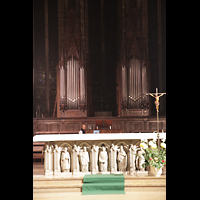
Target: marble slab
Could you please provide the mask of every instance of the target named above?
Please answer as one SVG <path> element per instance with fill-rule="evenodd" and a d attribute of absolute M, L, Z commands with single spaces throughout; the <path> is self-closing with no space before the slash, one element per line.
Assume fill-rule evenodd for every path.
<path fill-rule="evenodd" d="M 47 134 L 41 135 L 43 134 L 37 135 L 36 134 L 33 138 L 33 142 L 40 142 L 59 141 L 76 141 L 83 140 L 81 141 L 98 140 L 128 140 L 139 139 L 143 140 L 144 138 L 146 139 L 150 139 L 157 138 L 157 133 L 116 133 L 114 134 L 107 133 L 103 134 Z M 166 138 L 166 133 L 159 133 L 159 138 Z"/>

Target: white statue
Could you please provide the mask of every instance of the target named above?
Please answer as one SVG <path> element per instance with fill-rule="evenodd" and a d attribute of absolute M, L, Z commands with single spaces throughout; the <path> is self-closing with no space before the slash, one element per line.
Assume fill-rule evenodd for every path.
<path fill-rule="evenodd" d="M 89 158 L 88 151 L 87 153 L 86 147 L 83 147 L 83 152 L 80 152 L 80 156 L 81 168 L 81 172 L 88 172 L 88 168 Z"/>
<path fill-rule="evenodd" d="M 131 145 L 128 151 L 128 169 L 130 174 L 133 174 L 135 172 L 136 168 L 135 161 L 136 163 L 136 155 L 135 155 L 137 151 L 138 150 L 136 145 L 131 144 Z"/>
<path fill-rule="evenodd" d="M 60 168 L 60 147 L 56 146 L 58 145 L 56 143 L 54 150 L 54 174 L 59 173 L 60 173 L 61 169 Z"/>
<path fill-rule="evenodd" d="M 44 167 L 45 171 L 45 175 L 46 175 L 50 174 L 49 175 L 53 174 L 53 146 L 46 145 L 45 154 L 45 163 L 44 161 L 45 169 Z"/>
<path fill-rule="evenodd" d="M 79 159 L 78 159 L 80 147 L 79 146 L 77 147 L 75 143 L 72 150 L 72 167 L 71 171 L 74 173 L 81 171 L 79 169 Z"/>
<path fill-rule="evenodd" d="M 136 163 L 138 170 L 143 171 L 145 171 L 144 167 L 142 167 L 142 164 L 145 163 L 145 159 L 143 155 L 142 155 L 144 152 L 144 148 L 143 150 L 142 146 L 138 152 L 138 156 L 139 155 L 137 158 Z"/>
<path fill-rule="evenodd" d="M 127 157 L 125 151 L 124 152 L 123 147 L 121 144 L 120 149 L 118 153 L 118 163 L 119 171 L 122 172 L 126 172 L 127 161 Z"/>
<path fill-rule="evenodd" d="M 103 145 L 102 150 L 102 152 L 101 150 L 99 156 L 100 168 L 100 172 L 107 172 L 107 164 L 108 156 L 106 150 L 106 149 Z"/>
<path fill-rule="evenodd" d="M 67 147 L 65 147 L 63 153 L 62 151 L 61 160 L 61 166 L 62 172 L 70 172 L 70 156 L 68 150 L 67 152 Z"/>
<path fill-rule="evenodd" d="M 109 150 L 109 169 L 111 173 L 113 173 L 117 172 L 117 145 L 112 144 Z"/>
<path fill-rule="evenodd" d="M 98 146 L 93 145 L 90 151 L 90 160 L 91 158 L 90 166 L 90 170 L 92 174 L 95 173 L 99 172 L 98 171 Z"/>

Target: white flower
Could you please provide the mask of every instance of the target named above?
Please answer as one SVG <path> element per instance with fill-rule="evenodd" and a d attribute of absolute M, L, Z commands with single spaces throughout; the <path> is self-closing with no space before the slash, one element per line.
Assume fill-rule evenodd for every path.
<path fill-rule="evenodd" d="M 148 146 L 148 145 L 144 143 L 144 147 L 142 148 L 146 149 Z"/>
<path fill-rule="evenodd" d="M 155 144 L 153 144 L 151 145 L 152 149 L 154 149 L 158 146 Z"/>
<path fill-rule="evenodd" d="M 149 146 L 152 146 L 154 144 L 152 140 L 150 141 L 149 142 Z"/>
<path fill-rule="evenodd" d="M 154 136 L 153 141 L 156 142 L 157 138 L 155 137 Z"/>
<path fill-rule="evenodd" d="M 141 144 L 140 142 L 140 147 L 143 147 L 145 150 L 148 146 L 146 143 L 142 142 Z"/>
<path fill-rule="evenodd" d="M 144 147 L 144 143 L 140 143 L 140 147 Z"/>
<path fill-rule="evenodd" d="M 164 142 L 165 142 L 166 138 L 162 138 L 161 141 Z"/>
<path fill-rule="evenodd" d="M 163 148 L 166 148 L 166 144 L 165 143 L 161 143 L 161 145 L 159 145 Z"/>

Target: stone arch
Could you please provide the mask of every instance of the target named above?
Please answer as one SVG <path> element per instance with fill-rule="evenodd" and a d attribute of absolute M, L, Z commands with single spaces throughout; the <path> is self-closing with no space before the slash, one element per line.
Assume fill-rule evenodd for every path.
<path fill-rule="evenodd" d="M 133 145 L 140 146 L 138 145 L 142 142 L 140 141 L 137 142 Z"/>
<path fill-rule="evenodd" d="M 60 152 L 60 157 L 59 162 L 61 173 L 62 171 L 61 164 L 62 166 L 61 162 L 61 158 L 63 151 L 64 153 L 64 148 L 67 147 L 68 149 L 67 150 L 69 154 L 70 158 L 70 169 L 69 169 L 71 173 L 71 164 L 72 166 L 71 161 L 71 150 L 69 149 L 73 149 L 72 148 L 71 144 L 67 142 L 64 142 L 59 145 L 57 143 L 58 147 L 62 148 L 61 149 Z"/>
<path fill-rule="evenodd" d="M 119 141 L 116 145 L 120 147 L 122 145 L 123 146 L 127 146 L 128 144 L 127 143 L 123 141 Z"/>
<path fill-rule="evenodd" d="M 108 147 L 109 145 L 107 142 L 103 141 L 97 144 L 99 145 L 96 146 L 101 147 L 103 144 Z"/>
<path fill-rule="evenodd" d="M 81 143 L 77 146 L 83 147 L 86 146 L 87 147 L 91 147 L 91 145 L 90 145 L 86 142 L 85 141 Z"/>
<path fill-rule="evenodd" d="M 118 148 L 117 151 L 117 155 L 118 157 L 118 152 L 120 148 L 121 144 L 123 146 L 123 150 L 127 153 L 126 154 L 128 153 L 128 148 L 129 150 L 128 146 L 130 146 L 125 142 L 121 141 L 117 143 Z"/>
<path fill-rule="evenodd" d="M 61 146 L 58 146 L 63 148 L 64 147 L 68 147 L 72 148 L 71 144 L 70 144 L 67 142 L 63 142 L 63 143 L 59 145 Z"/>

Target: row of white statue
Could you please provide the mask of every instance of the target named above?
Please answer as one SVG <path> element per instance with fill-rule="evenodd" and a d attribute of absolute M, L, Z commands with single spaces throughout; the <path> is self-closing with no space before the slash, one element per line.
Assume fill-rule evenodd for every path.
<path fill-rule="evenodd" d="M 144 149 L 132 144 L 127 146 L 123 145 L 119 146 L 113 144 L 110 146 L 102 146 L 100 147 L 93 145 L 90 147 L 85 147 L 87 146 L 80 147 L 74 144 L 73 147 L 58 147 L 57 144 L 53 145 L 46 145 L 44 153 L 44 169 L 45 175 L 51 175 L 66 174 L 89 173 L 93 174 L 100 173 L 127 173 L 134 174 L 136 170 L 139 171 L 146 171 L 142 166 L 144 162 L 144 158 L 142 155 Z M 140 157 L 136 155 L 142 156 Z"/>

